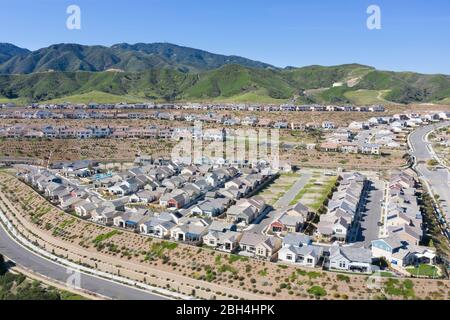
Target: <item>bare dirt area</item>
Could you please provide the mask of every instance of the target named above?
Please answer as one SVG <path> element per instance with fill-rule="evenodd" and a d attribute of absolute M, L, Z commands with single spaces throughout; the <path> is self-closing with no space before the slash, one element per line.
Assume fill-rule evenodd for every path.
<path fill-rule="evenodd" d="M 406 153 L 400 150 L 391 150 L 387 153 L 383 155 L 373 155 L 351 154 L 332 152 L 322 152 L 315 150 L 310 150 L 294 149 L 287 152 L 280 152 L 282 159 L 290 160 L 290 163 L 306 167 L 329 168 L 341 168 L 346 169 L 361 170 L 365 169 L 370 170 L 385 170 L 397 168 L 406 164 L 407 161 L 404 157 Z"/>
<path fill-rule="evenodd" d="M 125 140 L 117 139 L 88 139 L 84 140 L 70 139 L 54 139 L 50 140 L 42 139 L 2 139 L 0 142 L 0 157 L 42 159 L 48 160 L 50 158 L 50 162 L 66 160 L 80 160 L 85 159 L 119 161 L 127 161 L 134 160 L 137 154 L 152 154 L 156 156 L 169 156 L 173 143 L 169 141 L 162 141 L 147 139 L 129 139 Z"/>
<path fill-rule="evenodd" d="M 314 269 L 304 269 L 221 253 L 204 248 L 153 239 L 131 232 L 97 225 L 70 215 L 53 206 L 28 186 L 9 173 L 0 172 L 0 207 L 20 232 L 48 251 L 88 266 L 137 280 L 207 299 L 213 298 L 224 299 L 259 299 L 263 298 L 274 299 L 375 299 L 383 297 L 383 293 L 393 299 L 448 299 L 449 281 L 445 280 L 396 279 L 381 279 L 378 289 L 370 289 L 367 285 L 369 279 L 367 275 L 340 274 Z"/>

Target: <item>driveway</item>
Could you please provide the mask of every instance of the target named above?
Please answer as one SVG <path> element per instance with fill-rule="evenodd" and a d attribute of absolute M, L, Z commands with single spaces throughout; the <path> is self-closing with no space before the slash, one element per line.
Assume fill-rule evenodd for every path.
<path fill-rule="evenodd" d="M 363 201 L 362 209 L 359 216 L 360 218 L 359 223 L 354 236 L 354 241 L 357 246 L 361 246 L 368 247 L 371 243 L 371 241 L 379 238 L 379 229 L 378 222 L 380 222 L 381 217 L 384 193 L 384 183 L 379 180 L 372 180 L 369 184 L 366 198 Z"/>

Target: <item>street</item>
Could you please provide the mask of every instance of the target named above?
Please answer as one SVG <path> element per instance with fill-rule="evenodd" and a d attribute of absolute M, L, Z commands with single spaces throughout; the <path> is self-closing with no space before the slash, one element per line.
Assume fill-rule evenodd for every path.
<path fill-rule="evenodd" d="M 412 154 L 416 157 L 416 162 L 417 164 L 416 169 L 429 184 L 434 194 L 439 196 L 442 208 L 447 221 L 450 221 L 450 197 L 449 174 L 448 169 L 438 169 L 434 171 L 428 169 L 427 162 L 434 158 L 434 157 L 429 148 L 430 144 L 426 139 L 427 134 L 439 127 L 450 125 L 450 122 L 446 122 L 435 125 L 430 125 L 422 127 L 413 132 L 409 137 L 412 150 Z"/>
<path fill-rule="evenodd" d="M 0 253 L 3 254 L 20 266 L 33 272 L 48 278 L 54 279 L 58 282 L 65 284 L 67 280 L 74 271 L 68 272 L 68 268 L 52 262 L 33 253 L 26 249 L 10 238 L 2 226 L 0 226 Z M 97 277 L 81 273 L 80 276 L 80 287 L 85 290 L 116 300 L 164 300 L 167 298 L 138 289 Z"/>
<path fill-rule="evenodd" d="M 359 221 L 354 238 L 356 244 L 366 247 L 370 247 L 371 241 L 379 238 L 379 228 L 378 223 L 380 222 L 382 209 L 382 203 L 384 195 L 384 183 L 379 180 L 372 180 L 368 188 L 367 195 L 363 202 L 359 216 Z"/>

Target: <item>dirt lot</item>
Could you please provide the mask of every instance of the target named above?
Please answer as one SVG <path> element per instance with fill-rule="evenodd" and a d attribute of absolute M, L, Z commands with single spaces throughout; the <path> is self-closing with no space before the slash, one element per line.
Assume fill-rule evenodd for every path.
<path fill-rule="evenodd" d="M 380 279 L 378 289 L 368 288 L 368 277 L 360 275 L 346 275 L 282 265 L 220 253 L 208 249 L 190 246 L 179 243 L 163 242 L 130 232 L 96 225 L 69 215 L 54 207 L 30 188 L 9 174 L 0 171 L 1 203 L 2 209 L 20 230 L 47 250 L 51 250 L 87 265 L 142 281 L 154 283 L 185 292 L 191 288 L 198 295 L 202 297 L 258 299 L 264 297 L 274 299 L 381 299 L 382 291 L 391 298 L 398 299 L 428 298 L 433 299 L 449 299 L 449 281 L 445 280 L 396 279 L 392 280 Z"/>
<path fill-rule="evenodd" d="M 121 161 L 127 161 L 134 160 L 137 154 L 151 154 L 155 156 L 169 156 L 173 144 L 172 142 L 144 139 L 130 139 L 126 140 L 106 139 L 91 139 L 87 140 L 67 139 L 44 140 L 34 139 L 2 139 L 0 142 L 0 157 L 12 157 L 29 158 L 50 160 L 51 162 L 61 160 L 79 160 L 83 159 Z"/>
<path fill-rule="evenodd" d="M 336 184 L 337 178 L 336 176 L 326 176 L 318 172 L 314 172 L 311 178 L 301 191 L 300 190 L 296 197 L 292 202 L 295 203 L 299 201 L 310 209 L 311 211 L 316 212 L 323 204 L 328 195 Z"/>
<path fill-rule="evenodd" d="M 436 131 L 429 135 L 429 139 L 433 144 L 433 149 L 436 153 L 437 156 L 448 165 L 450 165 L 450 146 L 445 144 L 446 142 L 448 145 L 448 141 L 450 141 L 450 126 L 439 129 L 439 130 Z"/>
<path fill-rule="evenodd" d="M 299 178 L 299 173 L 293 173 L 291 174 L 282 174 L 273 182 L 269 184 L 262 190 L 257 194 L 264 199 L 265 202 L 273 206 L 277 202 L 296 182 Z"/>

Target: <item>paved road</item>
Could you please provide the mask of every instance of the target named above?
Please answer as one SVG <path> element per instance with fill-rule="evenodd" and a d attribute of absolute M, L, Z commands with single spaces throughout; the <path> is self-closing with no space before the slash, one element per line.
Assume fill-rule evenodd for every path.
<path fill-rule="evenodd" d="M 67 268 L 43 258 L 29 251 L 10 238 L 1 225 L 0 228 L 0 252 L 12 260 L 18 265 L 46 277 L 57 280 L 59 282 L 65 283 L 71 274 L 67 272 Z M 81 276 L 80 287 L 85 290 L 99 294 L 117 300 L 165 300 L 165 298 L 142 290 L 123 285 L 82 273 Z"/>
<path fill-rule="evenodd" d="M 289 206 L 292 200 L 294 200 L 297 195 L 302 188 L 307 184 L 310 179 L 312 175 L 310 172 L 303 172 L 302 170 L 299 180 L 274 204 L 274 208 L 283 208 Z"/>
<path fill-rule="evenodd" d="M 379 180 L 373 180 L 369 187 L 367 196 L 365 200 L 365 204 L 362 209 L 359 227 L 357 231 L 355 241 L 356 245 L 361 246 L 368 247 L 371 243 L 371 241 L 379 238 L 379 228 L 378 223 L 381 219 L 382 207 L 382 202 L 384 195 L 384 183 Z"/>
<path fill-rule="evenodd" d="M 448 221 L 450 221 L 450 196 L 449 173 L 448 169 L 439 169 L 435 171 L 429 170 L 427 166 L 427 161 L 433 158 L 433 154 L 430 152 L 429 147 L 430 143 L 426 142 L 425 138 L 428 133 L 439 127 L 450 125 L 450 122 L 447 122 L 434 125 L 425 126 L 418 129 L 410 135 L 410 141 L 412 149 L 412 153 L 416 158 L 417 164 L 416 169 L 427 181 L 435 194 L 439 195 L 441 200 L 441 205 Z"/>

